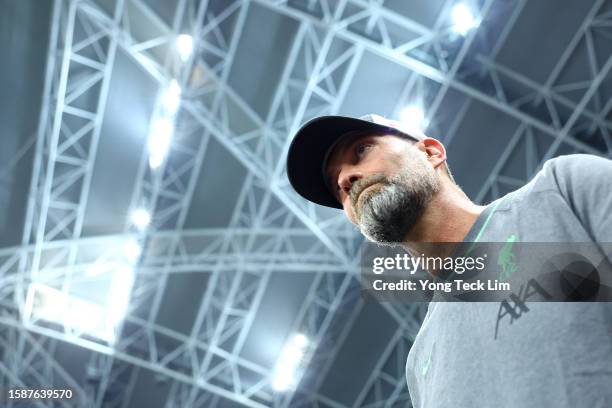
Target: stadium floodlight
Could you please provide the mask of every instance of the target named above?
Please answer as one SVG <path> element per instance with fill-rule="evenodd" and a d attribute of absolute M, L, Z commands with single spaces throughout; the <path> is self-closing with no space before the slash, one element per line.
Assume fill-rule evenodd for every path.
<path fill-rule="evenodd" d="M 294 388 L 296 385 L 296 376 L 298 371 L 303 363 L 305 354 L 309 344 L 307 337 L 302 334 L 296 334 L 288 343 L 282 351 L 274 371 L 272 382 L 273 390 L 281 392 Z"/>
<path fill-rule="evenodd" d="M 128 261 L 133 263 L 134 262 L 139 258 L 142 252 L 142 248 L 140 244 L 134 239 L 130 239 L 125 243 L 124 248 L 124 252 L 126 257 Z"/>
<path fill-rule="evenodd" d="M 308 345 L 309 342 L 307 337 L 304 335 L 300 333 L 299 333 L 295 335 L 293 339 L 293 343 L 298 347 L 302 349 L 305 349 Z"/>
<path fill-rule="evenodd" d="M 174 131 L 174 124 L 172 119 L 167 117 L 160 117 L 152 121 L 148 142 L 149 162 L 150 167 L 154 169 L 158 168 L 163 162 L 169 149 Z"/>
<path fill-rule="evenodd" d="M 457 3 L 453 8 L 451 12 L 451 16 L 453 23 L 453 30 L 463 36 L 467 35 L 467 32 L 474 28 L 478 27 L 480 23 L 477 18 L 473 14 L 471 9 L 464 3 Z"/>
<path fill-rule="evenodd" d="M 149 224 L 151 219 L 150 214 L 147 210 L 142 208 L 138 208 L 131 213 L 130 218 L 132 224 L 141 230 L 145 229 Z"/>
<path fill-rule="evenodd" d="M 88 277 L 97 277 L 102 275 L 108 270 L 108 266 L 104 260 L 100 258 L 101 259 L 98 259 L 86 270 L 85 275 Z"/>
<path fill-rule="evenodd" d="M 36 324 L 40 320 L 62 325 L 66 331 L 72 335 L 80 336 L 85 334 L 113 343 L 115 339 L 114 325 L 109 324 L 106 311 L 103 306 L 81 298 L 75 297 L 53 287 L 40 283 L 31 283 L 28 288 L 24 311 L 25 324 Z"/>
<path fill-rule="evenodd" d="M 415 104 L 411 104 L 402 109 L 400 113 L 400 121 L 411 127 L 423 130 L 426 128 L 425 114 L 423 108 L 419 105 Z"/>
<path fill-rule="evenodd" d="M 178 110 L 180 105 L 181 99 L 181 94 L 182 90 L 176 79 L 172 79 L 167 86 L 163 91 L 160 97 L 161 99 L 161 105 L 163 109 L 166 116 L 174 116 Z"/>
<path fill-rule="evenodd" d="M 134 281 L 135 275 L 134 268 L 128 265 L 124 265 L 115 269 L 108 294 L 108 298 L 107 302 L 108 306 L 107 311 L 107 318 L 111 326 L 116 327 L 124 318 L 128 308 L 130 296 Z"/>
<path fill-rule="evenodd" d="M 191 35 L 182 34 L 177 37 L 176 42 L 176 46 L 180 57 L 183 62 L 187 61 L 190 57 L 193 51 L 193 39 Z"/>

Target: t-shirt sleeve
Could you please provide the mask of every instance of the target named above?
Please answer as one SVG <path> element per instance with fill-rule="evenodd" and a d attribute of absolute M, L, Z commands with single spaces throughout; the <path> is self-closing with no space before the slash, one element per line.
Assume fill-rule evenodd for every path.
<path fill-rule="evenodd" d="M 550 172 L 557 185 L 559 191 L 577 217 L 595 242 L 607 242 L 612 243 L 612 160 L 592 155 L 577 154 L 575 155 L 562 156 L 549 161 L 543 170 Z"/>

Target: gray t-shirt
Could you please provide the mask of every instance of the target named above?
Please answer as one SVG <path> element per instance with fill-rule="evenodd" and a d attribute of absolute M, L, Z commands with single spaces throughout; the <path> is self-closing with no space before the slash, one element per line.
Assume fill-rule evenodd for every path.
<path fill-rule="evenodd" d="M 427 314 L 408 356 L 406 374 L 413 405 L 419 408 L 448 407 L 612 407 L 612 303 L 553 303 L 526 301 L 526 310 L 516 310 L 512 313 L 500 312 L 501 303 L 431 302 Z M 476 221 L 465 241 L 504 242 L 511 236 L 519 242 L 612 242 L 612 161 L 590 155 L 569 155 L 549 160 L 530 183 L 490 204 Z"/>

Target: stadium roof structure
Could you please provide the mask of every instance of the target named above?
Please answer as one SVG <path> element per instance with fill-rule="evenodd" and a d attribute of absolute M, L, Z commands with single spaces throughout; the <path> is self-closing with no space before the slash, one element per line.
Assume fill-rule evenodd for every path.
<path fill-rule="evenodd" d="M 510 0 L 435 0 L 416 2 L 393 0 L 56 0 L 45 2 L 2 2 L 0 41 L 7 61 L 0 68 L 3 93 L 0 126 L 0 227 L 0 303 L 0 371 L 7 386 L 71 388 L 80 407 L 390 407 L 410 404 L 404 374 L 405 358 L 422 319 L 426 305 L 364 302 L 359 295 L 359 249 L 363 239 L 341 212 L 303 201 L 288 185 L 284 166 L 288 143 L 300 124 L 318 115 L 376 113 L 395 119 L 418 120 L 426 132 L 447 145 L 450 169 L 468 196 L 483 204 L 523 185 L 549 157 L 579 152 L 612 157 L 612 1 L 604 0 L 574 2 Z M 284 346 L 296 338 L 301 365 L 287 390 L 275 389 L 273 378 Z"/>

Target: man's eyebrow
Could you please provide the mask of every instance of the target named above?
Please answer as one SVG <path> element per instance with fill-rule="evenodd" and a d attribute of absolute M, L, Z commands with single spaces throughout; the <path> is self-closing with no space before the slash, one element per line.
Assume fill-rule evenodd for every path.
<path fill-rule="evenodd" d="M 348 150 L 358 141 L 368 137 L 372 135 L 366 134 L 355 134 L 357 135 L 348 136 L 346 140 L 340 141 L 332 153 L 331 158 L 333 158 L 339 154 L 345 153 Z"/>

